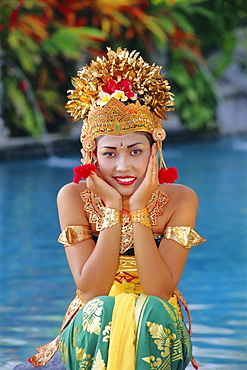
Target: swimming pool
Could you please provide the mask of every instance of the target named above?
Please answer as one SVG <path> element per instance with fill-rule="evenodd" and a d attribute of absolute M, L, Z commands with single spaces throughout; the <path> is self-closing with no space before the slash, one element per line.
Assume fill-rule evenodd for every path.
<path fill-rule="evenodd" d="M 169 145 L 164 152 L 167 164 L 179 168 L 180 182 L 191 187 L 197 192 L 200 202 L 196 230 L 207 239 L 207 243 L 192 249 L 180 284 L 180 288 L 190 307 L 193 318 L 193 336 L 194 354 L 198 362 L 204 365 L 202 369 L 233 370 L 247 367 L 247 269 L 247 137 L 209 140 L 205 140 L 184 144 Z M 63 247 L 56 241 L 59 230 L 56 208 L 56 195 L 59 188 L 72 179 L 73 174 L 71 168 L 80 164 L 78 157 L 66 158 L 52 157 L 48 159 L 2 162 L 0 164 L 0 341 L 0 368 L 4 370 L 11 369 L 18 363 L 35 353 L 35 347 L 45 343 L 54 338 L 58 333 L 65 310 L 73 297 L 75 289 L 65 257 Z"/>

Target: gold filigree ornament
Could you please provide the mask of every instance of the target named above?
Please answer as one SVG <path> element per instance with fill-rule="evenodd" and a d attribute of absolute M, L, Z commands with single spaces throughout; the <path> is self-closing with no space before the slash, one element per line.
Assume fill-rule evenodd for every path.
<path fill-rule="evenodd" d="M 107 54 L 101 58 L 99 57 L 92 61 L 77 72 L 77 77 L 72 78 L 72 83 L 75 89 L 68 91 L 68 101 L 66 105 L 66 109 L 74 121 L 84 118 L 81 134 L 81 141 L 86 154 L 84 160 L 84 164 L 92 162 L 92 153 L 95 148 L 92 142 L 96 138 L 102 135 L 121 135 L 133 132 L 149 132 L 157 142 L 160 153 L 162 155 L 161 143 L 165 138 L 165 132 L 162 127 L 162 119 L 167 121 L 168 117 L 167 112 L 174 110 L 173 106 L 175 103 L 168 82 L 161 73 L 161 67 L 154 64 L 151 65 L 143 60 L 135 50 L 131 52 L 125 49 L 118 48 L 116 52 L 107 47 Z M 165 165 L 164 161 L 162 156 L 161 165 Z"/>

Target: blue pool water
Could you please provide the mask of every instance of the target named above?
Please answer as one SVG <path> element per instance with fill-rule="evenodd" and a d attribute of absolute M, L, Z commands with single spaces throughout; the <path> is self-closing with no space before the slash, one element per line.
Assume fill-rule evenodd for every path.
<path fill-rule="evenodd" d="M 207 239 L 207 243 L 192 249 L 189 259 L 180 284 L 180 288 L 190 307 L 193 318 L 193 336 L 194 354 L 198 362 L 203 363 L 203 370 L 213 369 L 226 370 L 247 369 L 247 214 L 247 137 L 205 141 L 167 146 L 164 153 L 168 165 L 179 168 L 180 182 L 193 188 L 198 194 L 200 202 L 196 230 Z M 59 188 L 72 179 L 72 167 L 80 164 L 79 155 L 72 158 L 57 158 L 4 162 L 0 163 L 0 351 L 0 368 L 4 370 L 11 369 L 18 363 L 35 353 L 34 348 L 54 338 L 58 333 L 61 322 L 67 306 L 73 297 L 75 288 L 65 257 L 63 247 L 56 241 L 59 230 L 56 208 L 56 195 Z"/>

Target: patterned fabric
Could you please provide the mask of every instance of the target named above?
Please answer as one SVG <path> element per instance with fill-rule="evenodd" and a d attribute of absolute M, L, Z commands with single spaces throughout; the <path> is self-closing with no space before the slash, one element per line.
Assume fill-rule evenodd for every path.
<path fill-rule="evenodd" d="M 81 307 L 69 324 L 61 333 L 59 345 L 61 358 L 67 370 L 91 369 L 96 370 L 133 370 L 137 369 L 144 370 L 150 369 L 165 370 L 181 370 L 185 369 L 192 357 L 190 336 L 183 321 L 183 317 L 177 297 L 180 292 L 175 291 L 171 298 L 167 301 L 155 296 L 150 296 L 143 293 L 137 273 L 135 257 L 121 256 L 115 280 L 108 296 L 97 297 L 86 303 L 77 291 L 78 297 L 81 297 Z"/>
<path fill-rule="evenodd" d="M 144 295 L 138 276 L 135 257 L 120 255 L 118 269 L 109 296 L 95 298 L 87 302 L 78 289 L 76 298 L 70 304 L 63 321 L 59 336 L 52 342 L 38 348 L 38 353 L 29 358 L 29 362 L 36 367 L 49 368 L 49 363 L 53 363 L 53 357 L 59 345 L 62 360 L 67 370 L 88 369 L 96 370 L 100 369 L 113 370 L 119 369 L 124 370 L 136 369 L 141 370 L 149 369 L 166 370 L 184 370 L 190 360 L 196 370 L 199 366 L 191 354 L 191 317 L 186 302 L 180 292 L 176 288 L 170 299 L 166 301 L 158 297 Z M 188 313 L 189 332 L 184 324 L 180 301 Z"/>
<path fill-rule="evenodd" d="M 191 358 L 191 344 L 188 332 L 180 316 L 170 303 L 160 298 L 143 294 L 138 295 L 131 293 L 120 293 L 116 297 L 106 296 L 94 298 L 84 305 L 61 335 L 60 344 L 60 352 L 61 358 L 67 370 L 91 369 L 96 370 L 114 370 L 118 369 L 125 370 L 139 369 L 144 370 L 152 369 L 167 370 L 180 370 L 185 369 Z"/>

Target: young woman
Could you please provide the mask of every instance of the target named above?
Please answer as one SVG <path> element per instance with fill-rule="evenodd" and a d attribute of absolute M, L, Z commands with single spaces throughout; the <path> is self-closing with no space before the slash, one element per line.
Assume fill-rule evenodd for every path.
<path fill-rule="evenodd" d="M 78 72 L 78 77 L 73 79 L 75 89 L 70 92 L 67 108 L 74 119 L 85 118 L 81 133 L 83 164 L 75 169 L 75 183 L 66 184 L 58 193 L 58 210 L 62 233 L 58 239 L 64 246 L 69 264 L 77 289 L 77 295 L 67 311 L 59 338 L 39 350 L 39 354 L 28 360 L 35 366 L 44 366 L 52 357 L 59 346 L 61 360 L 67 370 L 87 369 L 128 370 L 162 369 L 180 370 L 185 369 L 191 360 L 194 368 L 198 367 L 192 355 L 189 333 L 184 323 L 179 301 L 186 304 L 176 287 L 182 274 L 191 246 L 199 244 L 205 240 L 194 231 L 198 202 L 196 194 L 188 187 L 172 184 L 177 177 L 176 169 L 165 167 L 161 144 L 165 137 L 160 118 L 167 119 L 166 114 L 174 104 L 169 84 L 160 73 L 160 67 L 148 64 L 134 52 L 130 53 L 119 48 L 116 53 L 109 49 L 106 57 L 97 59 Z"/>

